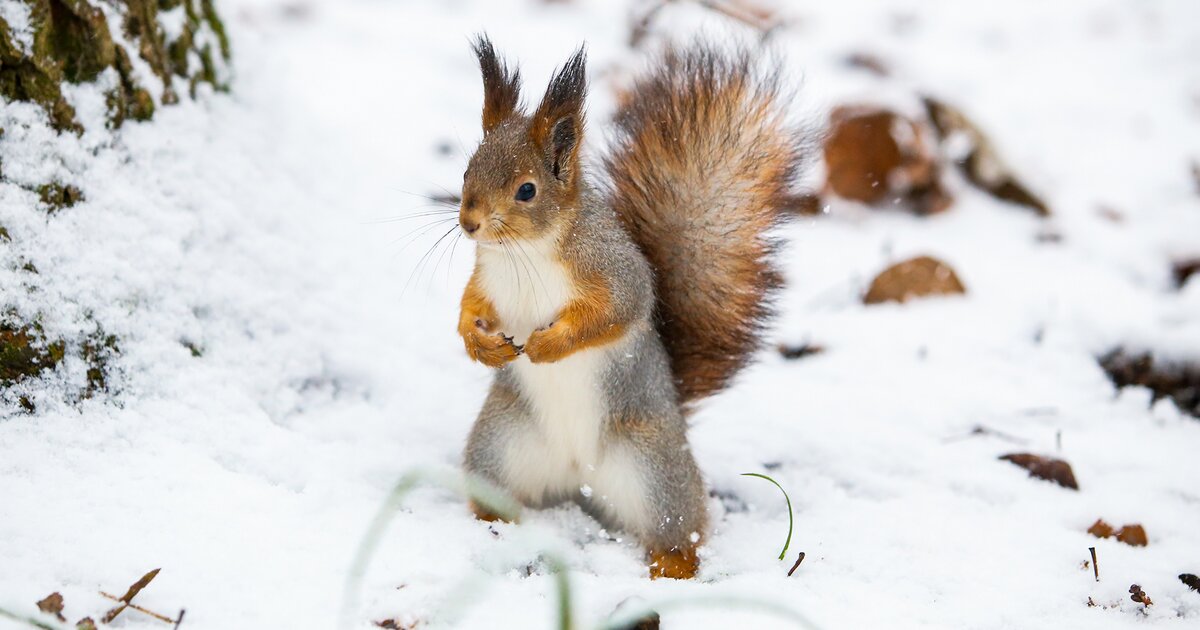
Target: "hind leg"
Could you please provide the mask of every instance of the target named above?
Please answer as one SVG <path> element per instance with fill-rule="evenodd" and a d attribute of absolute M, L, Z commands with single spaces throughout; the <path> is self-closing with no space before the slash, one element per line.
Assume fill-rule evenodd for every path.
<path fill-rule="evenodd" d="M 601 463 L 585 478 L 592 487 L 591 497 L 586 500 L 589 509 L 604 521 L 632 534 L 646 547 L 651 578 L 688 579 L 695 576 L 700 562 L 696 551 L 707 529 L 706 497 L 702 480 L 686 440 L 683 423 L 676 418 L 662 419 L 624 419 L 613 422 L 610 426 Z"/>
<path fill-rule="evenodd" d="M 512 495 L 521 504 L 532 507 L 541 507 L 561 501 L 569 494 L 566 488 L 568 478 L 546 444 L 528 407 L 509 383 L 497 378 L 493 385 L 468 438 L 464 454 L 464 468 L 467 473 L 480 477 Z M 472 500 L 471 508 L 478 519 L 490 521 L 498 520 L 499 515 Z"/>

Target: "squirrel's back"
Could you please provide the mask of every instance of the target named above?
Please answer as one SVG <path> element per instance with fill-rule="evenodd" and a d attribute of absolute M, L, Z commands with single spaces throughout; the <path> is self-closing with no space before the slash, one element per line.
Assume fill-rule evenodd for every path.
<path fill-rule="evenodd" d="M 760 72 L 750 51 L 726 53 L 701 43 L 685 49 L 668 48 L 649 73 L 637 81 L 617 112 L 613 148 L 604 161 L 610 179 L 609 202 L 655 270 L 657 303 L 656 324 L 670 356 L 680 402 L 691 402 L 723 389 L 759 347 L 763 326 L 772 313 L 770 299 L 783 282 L 771 259 L 776 246 L 769 233 L 786 217 L 792 181 L 801 163 L 802 144 L 799 132 L 788 125 L 781 103 L 778 74 Z"/>

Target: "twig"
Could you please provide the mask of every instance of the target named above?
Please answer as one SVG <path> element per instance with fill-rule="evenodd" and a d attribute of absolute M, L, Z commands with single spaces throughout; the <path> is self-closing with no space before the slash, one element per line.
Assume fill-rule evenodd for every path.
<path fill-rule="evenodd" d="M 177 618 L 174 622 L 174 626 L 173 630 L 178 630 L 179 626 L 180 626 L 185 614 L 186 610 L 181 608 Z"/>
<path fill-rule="evenodd" d="M 1089 551 L 1091 555 L 1092 561 L 1092 566 L 1094 571 L 1095 581 L 1099 583 L 1098 561 L 1095 547 L 1089 547 Z"/>
<path fill-rule="evenodd" d="M 798 558 L 787 574 L 790 577 L 797 569 L 805 558 L 806 555 L 805 552 L 799 552 Z"/>
<path fill-rule="evenodd" d="M 126 602 L 114 595 L 101 591 L 98 594 L 108 599 L 124 603 L 127 607 L 160 620 L 166 623 L 173 624 L 177 624 L 177 620 L 149 610 L 134 604 Z"/>
<path fill-rule="evenodd" d="M 161 569 L 157 568 L 144 575 L 127 589 L 126 593 L 121 598 L 113 598 L 122 603 L 122 605 L 115 607 L 107 612 L 101 622 L 106 624 L 111 622 L 127 607 L 131 606 L 131 600 L 156 577 Z"/>

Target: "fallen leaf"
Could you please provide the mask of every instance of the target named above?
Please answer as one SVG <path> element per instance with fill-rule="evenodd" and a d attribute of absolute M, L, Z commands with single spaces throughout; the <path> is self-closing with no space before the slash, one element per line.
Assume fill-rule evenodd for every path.
<path fill-rule="evenodd" d="M 1115 533 L 1117 540 L 1132 546 L 1148 546 L 1148 538 L 1142 525 L 1138 524 L 1127 524 Z"/>
<path fill-rule="evenodd" d="M 1162 398 L 1171 398 L 1179 409 L 1185 413 L 1200 418 L 1200 360 L 1189 363 L 1161 361 L 1149 353 L 1133 353 L 1119 348 L 1097 359 L 1116 387 L 1125 387 L 1133 385 L 1148 387 L 1153 393 L 1152 401 L 1157 401 Z"/>
<path fill-rule="evenodd" d="M 1098 519 L 1087 531 L 1098 538 L 1109 538 L 1115 536 L 1118 541 L 1134 546 L 1148 546 L 1148 538 L 1144 528 L 1141 524 L 1127 524 L 1119 529 L 1115 529 L 1102 519 Z"/>
<path fill-rule="evenodd" d="M 1087 530 L 1090 535 L 1100 538 L 1108 538 L 1112 536 L 1115 531 L 1112 526 L 1101 519 L 1099 519 Z"/>
<path fill-rule="evenodd" d="M 76 623 L 76 630 L 96 630 L 96 625 L 94 621 L 89 617 L 85 617 Z"/>
<path fill-rule="evenodd" d="M 928 256 L 922 256 L 895 264 L 882 272 L 875 278 L 863 299 L 865 304 L 877 304 L 890 301 L 903 302 L 915 297 L 934 295 L 961 294 L 965 293 L 965 288 L 952 268 L 944 262 Z"/>
<path fill-rule="evenodd" d="M 63 597 L 59 592 L 54 592 L 49 595 L 37 603 L 38 609 L 43 612 L 54 615 L 60 621 L 66 622 L 66 620 L 62 613 L 64 608 Z"/>
<path fill-rule="evenodd" d="M 1000 199 L 1030 208 L 1040 216 L 1050 216 L 1050 211 L 1046 204 L 1017 179 L 1011 168 L 1001 160 L 992 143 L 979 127 L 958 110 L 945 103 L 926 96 L 923 100 L 928 115 L 943 146 L 958 147 L 961 154 L 953 156 L 960 170 L 970 183 Z"/>
<path fill-rule="evenodd" d="M 822 345 L 804 343 L 799 345 L 793 346 L 782 344 L 778 345 L 778 351 L 783 358 L 789 360 L 794 360 L 822 353 L 826 350 Z"/>
<path fill-rule="evenodd" d="M 1200 577 L 1194 574 L 1185 573 L 1178 576 L 1179 579 L 1193 591 L 1200 591 Z"/>
<path fill-rule="evenodd" d="M 1052 481 L 1063 487 L 1076 490 L 1079 488 L 1070 465 L 1064 460 L 1047 457 L 1026 453 L 1016 453 L 1000 456 L 1001 460 L 1009 461 L 1029 471 L 1030 476 Z"/>
<path fill-rule="evenodd" d="M 133 598 L 143 589 L 156 577 L 160 570 L 157 568 L 144 575 L 127 589 L 126 593 L 120 598 L 122 604 L 108 611 L 102 619 L 102 623 L 108 624 L 116 618 L 120 613 L 124 611 Z"/>
<path fill-rule="evenodd" d="M 827 175 L 826 186 L 840 197 L 873 205 L 893 205 L 901 203 L 918 214 L 925 215 L 941 212 L 950 206 L 952 199 L 940 184 L 940 166 L 924 139 L 928 134 L 924 126 L 888 110 L 866 105 L 849 105 L 836 108 L 831 114 L 830 130 L 823 147 Z"/>
<path fill-rule="evenodd" d="M 1150 597 L 1146 594 L 1138 584 L 1132 584 L 1129 589 L 1132 601 L 1143 604 L 1143 606 L 1147 607 L 1153 604 L 1153 602 Z"/>
<path fill-rule="evenodd" d="M 1200 257 L 1181 260 L 1174 263 L 1172 269 L 1172 273 L 1177 287 L 1182 288 L 1195 273 L 1200 272 Z"/>

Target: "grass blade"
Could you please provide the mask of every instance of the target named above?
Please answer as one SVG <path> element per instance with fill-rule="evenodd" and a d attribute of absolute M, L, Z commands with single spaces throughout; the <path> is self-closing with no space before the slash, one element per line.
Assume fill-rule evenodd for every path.
<path fill-rule="evenodd" d="M 775 485 L 780 491 L 784 495 L 787 505 L 789 521 L 787 537 L 782 550 L 779 555 L 778 560 L 784 560 L 792 538 L 794 524 L 794 520 L 791 502 L 787 493 L 778 482 L 769 476 L 757 473 L 742 473 L 742 476 L 757 477 L 768 481 Z"/>

